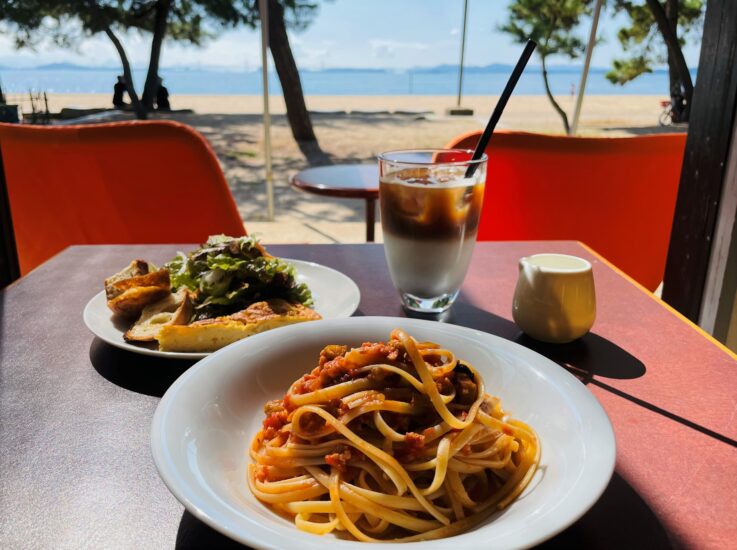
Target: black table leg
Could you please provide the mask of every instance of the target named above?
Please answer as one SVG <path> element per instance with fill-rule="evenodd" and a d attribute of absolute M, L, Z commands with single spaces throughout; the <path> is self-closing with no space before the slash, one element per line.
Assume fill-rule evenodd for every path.
<path fill-rule="evenodd" d="M 366 200 L 366 242 L 375 242 L 375 199 L 370 198 Z"/>

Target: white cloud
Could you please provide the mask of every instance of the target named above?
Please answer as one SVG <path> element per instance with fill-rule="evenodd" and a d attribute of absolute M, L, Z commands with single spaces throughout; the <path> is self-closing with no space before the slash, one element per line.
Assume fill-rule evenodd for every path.
<path fill-rule="evenodd" d="M 233 31 L 223 34 L 212 41 L 199 48 L 195 46 L 181 43 L 166 43 L 162 55 L 162 65 L 172 67 L 185 67 L 189 68 L 202 67 L 215 65 L 219 67 L 257 69 L 261 64 L 261 46 L 260 37 L 257 33 L 245 31 Z"/>
<path fill-rule="evenodd" d="M 406 58 L 410 55 L 416 54 L 417 52 L 429 50 L 430 45 L 422 42 L 406 42 L 387 39 L 370 39 L 369 45 L 375 57 L 382 59 Z"/>
<path fill-rule="evenodd" d="M 300 39 L 296 39 L 290 35 L 290 43 L 297 63 L 300 68 L 309 69 L 321 69 L 330 66 L 336 46 L 335 40 L 321 40 L 305 41 Z"/>

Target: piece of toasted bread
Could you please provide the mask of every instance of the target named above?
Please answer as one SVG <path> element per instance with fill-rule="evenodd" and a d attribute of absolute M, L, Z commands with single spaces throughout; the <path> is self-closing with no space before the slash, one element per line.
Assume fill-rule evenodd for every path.
<path fill-rule="evenodd" d="M 149 263 L 143 260 L 134 260 L 125 268 L 119 272 L 104 280 L 104 285 L 107 299 L 110 300 L 122 293 L 124 289 L 118 286 L 117 283 L 120 283 L 125 280 L 148 274 L 151 270 Z"/>
<path fill-rule="evenodd" d="M 185 325 L 191 320 L 193 310 L 192 295 L 190 291 L 183 287 L 178 292 L 169 294 L 160 300 L 143 308 L 141 315 L 134 325 L 124 334 L 124 338 L 129 341 L 154 341 L 163 326 L 172 325 Z"/>
<path fill-rule="evenodd" d="M 165 297 L 171 293 L 171 288 L 169 274 L 166 268 L 151 272 L 149 264 L 141 260 L 134 260 L 127 268 L 105 280 L 105 288 L 108 307 L 117 314 L 127 317 L 136 317 L 140 315 L 144 307 Z"/>
<path fill-rule="evenodd" d="M 264 331 L 290 324 L 322 319 L 317 312 L 301 304 L 292 303 L 279 299 L 270 300 L 254 303 L 244 310 L 228 316 L 198 321 L 187 325 L 165 326 L 159 331 L 158 338 L 160 350 L 165 351 L 192 352 L 208 352 L 217 350 L 233 342 Z"/>

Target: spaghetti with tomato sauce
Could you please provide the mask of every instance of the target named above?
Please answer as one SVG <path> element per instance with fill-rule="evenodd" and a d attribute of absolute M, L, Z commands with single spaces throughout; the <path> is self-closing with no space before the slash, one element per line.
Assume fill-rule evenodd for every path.
<path fill-rule="evenodd" d="M 533 428 L 508 416 L 502 409 L 499 399 L 488 394 L 479 372 L 451 352 L 432 342 L 418 342 L 398 328 L 387 342 L 365 343 L 357 348 L 331 344 L 321 351 L 318 366 L 293 384 L 283 399 L 266 403 L 264 425 L 250 444 L 249 485 L 257 498 L 293 520 L 298 528 L 319 535 L 342 530 L 360 541 L 420 541 L 452 536 L 476 526 L 496 511 L 507 507 L 527 486 L 539 464 L 540 446 Z"/>

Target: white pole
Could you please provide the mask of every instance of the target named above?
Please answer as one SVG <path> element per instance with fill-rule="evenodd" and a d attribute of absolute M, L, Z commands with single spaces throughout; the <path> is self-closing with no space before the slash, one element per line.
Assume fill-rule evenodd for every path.
<path fill-rule="evenodd" d="M 459 76 L 457 100 L 457 107 L 460 108 L 461 104 L 462 86 L 463 76 L 464 56 L 466 40 L 467 16 L 468 0 L 464 0 L 463 19 L 462 31 L 461 46 L 459 70 Z"/>
<path fill-rule="evenodd" d="M 268 84 L 268 63 L 267 59 L 268 39 L 268 9 L 267 0 L 259 0 L 259 11 L 261 23 L 261 55 L 263 87 L 263 109 L 264 143 L 265 173 L 267 192 L 267 213 L 269 222 L 274 220 L 274 199 L 270 129 L 269 89 Z"/>
<path fill-rule="evenodd" d="M 575 135 L 577 131 L 585 90 L 586 83 L 590 65 L 593 49 L 595 45 L 599 17 L 603 2 L 603 0 L 597 0 L 595 7 L 589 39 L 586 51 L 585 60 L 578 91 L 574 113 L 571 126 L 571 134 Z"/>

